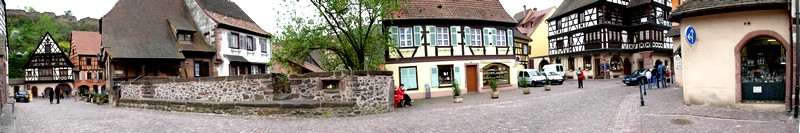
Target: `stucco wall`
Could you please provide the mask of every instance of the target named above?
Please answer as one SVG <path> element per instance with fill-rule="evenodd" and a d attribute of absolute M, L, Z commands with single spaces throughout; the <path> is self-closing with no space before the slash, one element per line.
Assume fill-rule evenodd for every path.
<path fill-rule="evenodd" d="M 671 70 L 674 70 L 674 73 L 675 75 L 671 77 L 674 79 L 674 83 L 676 87 L 683 87 L 683 71 L 681 66 L 680 68 L 677 64 L 673 64 L 674 68 Z M 673 42 L 681 42 L 681 37 L 674 37 L 673 40 Z M 679 46 L 681 45 L 675 45 L 674 50 Z M 681 56 L 681 59 L 683 59 L 683 56 Z"/>
<path fill-rule="evenodd" d="M 244 33 L 222 28 L 216 28 L 222 34 L 219 34 L 220 38 L 220 48 L 217 49 L 223 61 L 221 65 L 217 69 L 219 76 L 231 76 L 229 67 L 230 61 L 223 55 L 236 55 L 244 57 L 248 61 L 253 63 L 257 63 L 264 64 L 270 61 L 270 56 L 271 52 L 266 53 L 262 53 L 261 50 L 262 45 L 259 39 L 266 38 L 262 36 Z M 241 35 L 252 36 L 254 39 L 255 47 L 253 51 L 248 51 L 244 45 L 237 49 L 230 48 L 229 40 L 228 37 L 232 32 L 238 33 L 241 37 Z M 267 46 L 271 46 L 269 42 L 267 42 Z"/>
<path fill-rule="evenodd" d="M 406 63 L 394 64 L 386 64 L 386 71 L 393 71 L 394 82 L 394 86 L 399 86 L 400 82 L 399 68 L 401 67 L 416 66 L 418 90 L 411 90 L 406 92 L 415 99 L 420 98 L 424 98 L 425 88 L 425 84 L 431 84 L 432 80 L 431 72 L 431 68 L 441 65 L 453 65 L 454 67 L 459 67 L 460 71 L 455 79 L 459 81 L 463 93 L 467 93 L 466 74 L 466 65 L 477 65 L 478 69 L 477 76 L 479 82 L 478 87 L 478 92 L 490 92 L 490 89 L 483 89 L 483 72 L 480 70 L 488 64 L 497 63 L 503 64 L 509 66 L 509 76 L 510 84 L 512 87 L 517 85 L 517 72 L 520 70 L 515 67 L 515 59 L 498 59 L 494 60 L 475 60 L 453 61 L 429 62 Z M 452 96 L 452 87 L 440 88 L 437 86 L 432 86 L 431 90 L 433 97 L 442 96 Z M 500 89 L 502 85 L 498 85 Z M 409 89 L 409 86 L 405 87 Z"/>
<path fill-rule="evenodd" d="M 684 97 L 684 101 L 688 104 L 726 106 L 731 106 L 738 102 L 736 100 L 737 74 L 736 58 L 734 52 L 737 45 L 745 35 L 753 31 L 762 30 L 770 30 L 776 32 L 786 40 L 789 40 L 789 28 L 790 24 L 788 10 L 763 10 L 759 11 L 750 11 L 720 14 L 686 18 L 682 19 L 680 27 L 681 31 L 681 37 L 685 37 L 685 29 L 689 26 L 693 26 L 696 30 L 698 41 L 692 47 L 683 38 L 680 42 L 681 47 L 683 71 L 681 73 L 683 79 Z M 751 25 L 743 25 L 748 21 Z"/>
<path fill-rule="evenodd" d="M 549 55 L 549 51 L 548 28 L 549 27 L 547 22 L 546 21 L 542 21 L 536 28 L 533 33 L 528 36 L 534 41 L 532 41 L 528 43 L 531 48 L 531 54 L 529 54 L 530 57 L 534 57 L 543 56 Z M 558 9 L 553 9 L 543 18 L 548 18 Z"/>

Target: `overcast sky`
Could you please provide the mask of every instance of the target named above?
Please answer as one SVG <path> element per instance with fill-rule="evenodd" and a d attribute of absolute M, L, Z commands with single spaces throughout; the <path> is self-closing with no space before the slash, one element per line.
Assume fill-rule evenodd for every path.
<path fill-rule="evenodd" d="M 286 21 L 290 16 L 289 11 L 297 9 L 297 16 L 303 16 L 312 17 L 315 11 L 311 8 L 309 3 L 303 0 L 295 5 L 283 6 L 283 0 L 230 0 L 236 3 L 261 27 L 265 30 L 272 33 L 277 33 L 282 30 L 277 25 Z M 113 6 L 117 0 L 8 0 L 7 3 L 7 8 L 12 9 L 23 9 L 27 6 L 32 7 L 40 12 L 53 12 L 58 15 L 63 15 L 65 10 L 71 10 L 74 16 L 79 19 L 87 17 L 99 18 L 106 14 Z M 523 4 L 530 8 L 537 8 L 542 9 L 560 5 L 563 0 L 500 0 L 507 12 L 512 15 L 515 13 L 523 10 Z"/>

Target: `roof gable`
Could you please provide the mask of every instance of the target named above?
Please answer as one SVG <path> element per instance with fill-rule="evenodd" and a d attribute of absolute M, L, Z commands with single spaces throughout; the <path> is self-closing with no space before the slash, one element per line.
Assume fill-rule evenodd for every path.
<path fill-rule="evenodd" d="M 213 20 L 218 23 L 242 29 L 257 34 L 264 36 L 272 36 L 264 30 L 253 21 L 246 12 L 245 12 L 235 3 L 228 0 L 195 0 L 202 10 Z"/>
<path fill-rule="evenodd" d="M 547 20 L 557 18 L 568 13 L 578 9 L 597 2 L 600 2 L 600 0 L 564 0 L 558 8 L 558 10 Z"/>
<path fill-rule="evenodd" d="M 401 5 L 401 9 L 392 15 L 397 19 L 452 19 L 475 20 L 497 21 L 498 22 L 517 23 L 504 9 L 499 0 L 404 0 L 399 2 Z"/>
<path fill-rule="evenodd" d="M 48 67 L 59 66 L 72 67 L 73 65 L 69 60 L 66 53 L 58 46 L 56 42 L 52 37 L 48 31 L 44 36 L 42 36 L 40 41 L 35 50 L 31 55 L 30 53 L 28 60 L 25 65 L 25 68 L 38 67 Z"/>
<path fill-rule="evenodd" d="M 75 47 L 75 52 L 72 52 L 80 55 L 95 55 L 100 52 L 101 35 L 97 32 L 83 31 L 72 31 L 71 36 L 71 47 Z"/>

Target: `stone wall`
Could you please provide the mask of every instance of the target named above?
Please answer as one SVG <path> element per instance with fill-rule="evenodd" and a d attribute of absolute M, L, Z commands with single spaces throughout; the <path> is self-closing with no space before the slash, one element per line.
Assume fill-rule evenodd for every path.
<path fill-rule="evenodd" d="M 393 106 L 392 98 L 393 88 L 391 84 L 392 78 L 392 71 L 354 71 L 352 72 L 323 72 L 289 76 L 291 83 L 291 92 L 277 93 L 276 89 L 278 78 L 268 75 L 229 76 L 221 77 L 145 79 L 137 81 L 124 83 L 121 87 L 121 96 L 119 106 L 174 111 L 233 114 L 257 115 L 300 116 L 308 117 L 313 116 L 348 116 L 383 113 L 391 111 Z M 311 105 L 299 107 L 297 105 Z M 336 85 L 325 86 L 332 83 Z"/>

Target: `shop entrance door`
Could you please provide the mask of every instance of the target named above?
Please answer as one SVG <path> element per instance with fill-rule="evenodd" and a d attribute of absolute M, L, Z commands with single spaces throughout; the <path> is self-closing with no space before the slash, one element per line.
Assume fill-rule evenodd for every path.
<path fill-rule="evenodd" d="M 477 65 L 466 65 L 466 74 L 467 88 L 468 92 L 477 92 L 478 90 L 477 70 Z"/>
<path fill-rule="evenodd" d="M 594 74 L 595 72 L 594 76 L 595 74 L 594 78 L 597 79 L 602 79 L 605 78 L 601 76 L 604 76 L 599 72 L 601 71 L 600 68 L 601 67 L 600 64 L 600 59 L 594 59 Z"/>

